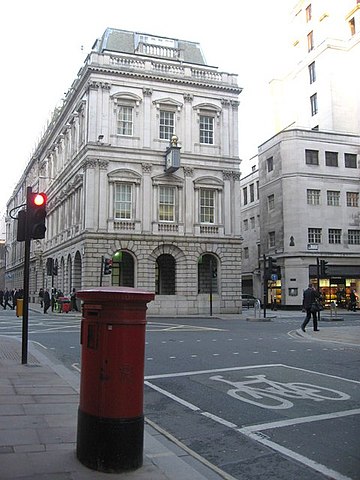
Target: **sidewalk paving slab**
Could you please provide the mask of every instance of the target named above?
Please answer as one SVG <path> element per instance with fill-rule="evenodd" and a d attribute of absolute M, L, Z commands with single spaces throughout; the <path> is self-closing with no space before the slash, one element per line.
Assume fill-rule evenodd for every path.
<path fill-rule="evenodd" d="M 151 426 L 145 424 L 143 466 L 137 470 L 110 474 L 91 470 L 80 463 L 76 457 L 77 412 L 79 403 L 79 375 L 70 371 L 60 364 L 54 364 L 30 343 L 27 365 L 21 365 L 21 345 L 20 340 L 0 335 L 0 480 L 111 480 L 217 480 L 231 477 L 216 471 L 216 467 L 200 460 L 171 441 Z"/>

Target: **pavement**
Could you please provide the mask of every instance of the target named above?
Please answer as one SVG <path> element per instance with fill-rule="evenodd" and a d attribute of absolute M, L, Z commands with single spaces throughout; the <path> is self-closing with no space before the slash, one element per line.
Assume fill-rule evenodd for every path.
<path fill-rule="evenodd" d="M 23 365 L 21 361 L 21 340 L 13 337 L 0 336 L 0 480 L 101 480 L 105 479 L 134 480 L 234 480 L 232 477 L 208 462 L 152 423 L 145 421 L 143 466 L 136 470 L 110 474 L 91 470 L 80 463 L 76 456 L 77 412 L 79 404 L 79 390 L 80 376 L 43 354 L 34 343 L 29 342 L 28 363 Z M 313 332 L 309 327 L 305 333 L 298 329 L 293 332 L 297 335 L 307 340 L 332 342 L 360 346 L 360 326 L 333 326 L 320 321 L 320 332 Z M 274 312 L 277 318 L 288 318 L 292 316 L 290 312 Z M 219 316 L 223 321 L 234 316 Z M 30 309 L 39 311 L 38 306 L 32 305 Z M 247 318 L 245 312 L 241 319 Z M 72 312 L 76 316 L 81 314 Z"/>

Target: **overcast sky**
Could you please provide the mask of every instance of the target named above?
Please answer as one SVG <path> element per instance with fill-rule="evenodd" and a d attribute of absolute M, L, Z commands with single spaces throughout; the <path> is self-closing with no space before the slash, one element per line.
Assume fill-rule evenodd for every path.
<path fill-rule="evenodd" d="M 238 74 L 238 85 L 244 89 L 240 96 L 239 121 L 240 157 L 245 160 L 256 154 L 258 145 L 272 135 L 268 122 L 270 105 L 268 101 L 266 89 L 269 79 L 273 77 L 281 60 L 282 39 L 284 32 L 282 23 L 294 1 L 290 0 L 259 1 L 227 0 L 212 2 L 201 0 L 183 0 L 179 2 L 170 2 L 166 0 L 140 0 L 136 1 L 112 0 L 63 0 L 59 2 L 48 0 L 13 0 L 3 4 L 0 19 L 1 58 L 2 70 L 0 79 L 2 142 L 0 205 L 1 214 L 5 213 L 6 203 L 30 158 L 50 116 L 51 111 L 58 105 L 75 78 L 94 42 L 109 27 L 122 29 L 199 42 L 208 64 L 217 67 L 222 71 Z"/>

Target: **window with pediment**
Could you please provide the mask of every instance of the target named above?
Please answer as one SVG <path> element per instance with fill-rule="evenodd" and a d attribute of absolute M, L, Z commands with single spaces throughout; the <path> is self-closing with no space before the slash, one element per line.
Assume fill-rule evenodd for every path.
<path fill-rule="evenodd" d="M 137 114 L 138 108 L 142 99 L 138 96 L 129 92 L 124 92 L 113 95 L 112 99 L 114 103 L 115 123 L 115 134 L 121 136 L 134 136 L 135 120 Z"/>
<path fill-rule="evenodd" d="M 216 130 L 217 120 L 220 115 L 221 109 L 215 105 L 211 104 L 201 104 L 194 107 L 198 115 L 199 131 L 199 143 L 206 145 L 212 145 L 216 144 Z"/>

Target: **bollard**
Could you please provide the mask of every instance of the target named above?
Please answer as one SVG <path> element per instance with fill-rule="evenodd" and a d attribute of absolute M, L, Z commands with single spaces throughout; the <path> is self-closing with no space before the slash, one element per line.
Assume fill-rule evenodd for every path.
<path fill-rule="evenodd" d="M 81 331 L 81 365 L 80 402 L 78 412 L 77 441 L 77 457 L 82 464 L 94 470 L 110 473 L 117 473 L 142 467 L 144 427 L 143 400 L 145 337 L 147 303 L 154 299 L 154 294 L 133 288 L 121 287 L 99 287 L 77 291 L 77 296 L 83 301 Z"/>
<path fill-rule="evenodd" d="M 23 316 L 23 299 L 17 299 L 16 304 L 16 316 L 18 317 Z"/>

